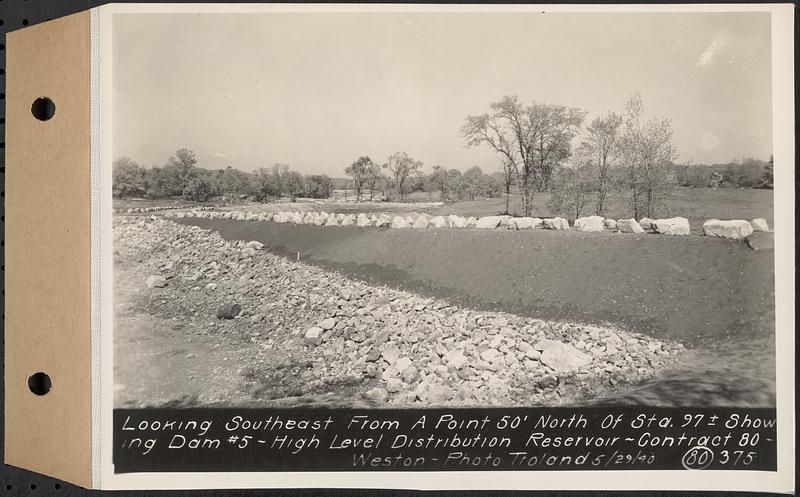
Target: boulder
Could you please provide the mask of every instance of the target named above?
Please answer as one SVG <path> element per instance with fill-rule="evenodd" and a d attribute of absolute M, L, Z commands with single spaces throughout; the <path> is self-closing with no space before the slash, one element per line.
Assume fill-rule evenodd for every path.
<path fill-rule="evenodd" d="M 653 220 L 651 224 L 655 233 L 670 235 L 679 235 L 684 236 L 690 234 L 690 227 L 688 219 L 681 217 L 673 217 L 673 218 Z"/>
<path fill-rule="evenodd" d="M 147 278 L 146 283 L 148 288 L 161 288 L 167 286 L 167 280 L 163 276 L 157 275 L 152 275 Z"/>
<path fill-rule="evenodd" d="M 589 216 L 587 217 L 583 217 L 576 219 L 574 225 L 579 231 L 592 232 L 598 232 L 603 231 L 604 227 L 604 218 L 597 216 Z"/>
<path fill-rule="evenodd" d="M 392 220 L 391 224 L 391 228 L 407 228 L 410 226 L 405 218 L 399 216 L 395 216 Z"/>
<path fill-rule="evenodd" d="M 255 249 L 256 250 L 261 250 L 264 246 L 262 243 L 254 240 L 249 242 L 246 245 L 246 247 Z"/>
<path fill-rule="evenodd" d="M 341 227 L 342 226 L 351 226 L 355 224 L 355 218 L 352 214 L 348 214 L 344 216 L 340 222 Z"/>
<path fill-rule="evenodd" d="M 488 217 L 483 217 L 477 220 L 475 226 L 476 228 L 487 229 L 492 229 L 497 228 L 500 224 L 502 220 L 500 216 L 486 216 Z"/>
<path fill-rule="evenodd" d="M 621 219 L 617 221 L 617 227 L 621 233 L 644 233 L 644 230 L 636 220 L 632 218 L 628 219 Z"/>
<path fill-rule="evenodd" d="M 605 219 L 604 221 L 604 225 L 606 229 L 614 230 L 618 229 L 618 224 L 616 220 L 610 219 Z"/>
<path fill-rule="evenodd" d="M 429 227 L 430 223 L 427 217 L 423 216 L 419 216 L 415 222 L 413 223 L 412 228 L 417 229 L 425 229 Z"/>
<path fill-rule="evenodd" d="M 387 401 L 388 397 L 388 391 L 383 388 L 377 387 L 369 390 L 364 394 L 372 400 L 379 403 L 383 403 Z"/>
<path fill-rule="evenodd" d="M 375 226 L 378 227 L 386 227 L 391 225 L 392 220 L 393 219 L 388 216 L 384 214 L 382 214 L 376 218 L 375 222 Z"/>
<path fill-rule="evenodd" d="M 477 219 L 474 217 L 470 217 L 466 219 L 466 227 L 475 227 L 477 223 Z"/>
<path fill-rule="evenodd" d="M 345 219 L 346 215 L 343 213 L 338 213 L 337 215 L 336 213 L 336 218 L 337 222 L 341 223 L 341 221 Z"/>
<path fill-rule="evenodd" d="M 526 217 L 519 217 L 513 219 L 513 227 L 518 230 L 529 229 L 533 229 L 539 227 L 543 224 L 542 220 L 540 218 Z"/>
<path fill-rule="evenodd" d="M 320 212 L 314 219 L 314 220 L 313 224 L 320 226 L 324 225 L 330 217 L 328 213 L 324 212 Z"/>
<path fill-rule="evenodd" d="M 713 219 L 706 221 L 703 225 L 703 229 L 706 236 L 735 239 L 740 240 L 745 238 L 753 233 L 753 227 L 747 220 L 719 220 Z"/>
<path fill-rule="evenodd" d="M 768 223 L 766 219 L 762 218 L 756 218 L 751 221 L 751 224 L 754 231 L 759 231 L 768 232 L 770 231 Z"/>
<path fill-rule="evenodd" d="M 569 230 L 569 224 L 567 220 L 559 217 L 547 219 L 543 219 L 543 228 L 547 229 L 556 230 Z"/>
<path fill-rule="evenodd" d="M 642 229 L 647 232 L 651 232 L 654 228 L 652 224 L 653 220 L 645 217 L 639 220 L 639 224 Z"/>
<path fill-rule="evenodd" d="M 467 225 L 467 219 L 463 217 L 455 215 L 449 215 L 448 218 L 451 227 L 456 228 L 465 228 Z"/>
<path fill-rule="evenodd" d="M 745 242 L 749 248 L 757 251 L 760 250 L 767 250 L 774 249 L 774 234 L 766 231 L 756 231 L 745 238 Z"/>
<path fill-rule="evenodd" d="M 304 339 L 307 345 L 318 345 L 321 341 L 321 337 L 324 330 L 319 327 L 312 327 L 305 332 Z"/>
<path fill-rule="evenodd" d="M 304 220 L 303 215 L 301 212 L 294 212 L 290 213 L 290 221 L 294 224 L 304 224 Z"/>
<path fill-rule="evenodd" d="M 447 366 L 452 367 L 456 369 L 460 369 L 467 363 L 467 358 L 464 354 L 464 348 L 457 348 L 448 352 L 445 356 Z"/>
<path fill-rule="evenodd" d="M 432 224 L 434 228 L 445 228 L 449 227 L 448 221 L 447 221 L 445 217 L 441 216 L 435 216 L 431 221 Z"/>
<path fill-rule="evenodd" d="M 338 226 L 339 224 L 336 216 L 329 216 L 324 225 L 325 226 Z"/>
<path fill-rule="evenodd" d="M 363 213 L 360 213 L 356 218 L 356 225 L 359 227 L 364 227 L 371 226 L 371 221 L 367 215 Z"/>
<path fill-rule="evenodd" d="M 333 328 L 336 324 L 336 320 L 332 318 L 326 318 L 326 319 L 320 322 L 317 326 L 322 329 L 325 330 L 329 330 Z"/>
<path fill-rule="evenodd" d="M 544 350 L 539 360 L 543 364 L 558 372 L 566 372 L 578 369 L 588 364 L 592 361 L 592 356 L 585 354 L 569 344 L 558 343 L 558 345 L 549 347 Z"/>
<path fill-rule="evenodd" d="M 512 229 L 516 229 L 513 226 L 513 217 L 509 215 L 501 215 L 497 217 L 501 218 L 500 219 L 500 222 L 499 227 L 504 227 Z"/>

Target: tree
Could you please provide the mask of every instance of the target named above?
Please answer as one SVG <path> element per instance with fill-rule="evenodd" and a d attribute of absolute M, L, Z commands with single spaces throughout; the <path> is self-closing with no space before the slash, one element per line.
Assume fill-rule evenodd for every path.
<path fill-rule="evenodd" d="M 122 157 L 114 161 L 112 175 L 112 196 L 122 198 L 127 196 L 144 194 L 146 192 L 145 171 L 140 165 L 131 159 L 126 157 Z"/>
<path fill-rule="evenodd" d="M 368 168 L 365 181 L 366 185 L 369 190 L 369 200 L 372 201 L 374 196 L 374 192 L 385 178 L 381 166 L 371 161 Z"/>
<path fill-rule="evenodd" d="M 361 202 L 362 196 L 362 189 L 366 182 L 369 171 L 373 163 L 371 159 L 367 156 L 362 156 L 345 169 L 346 174 L 352 177 L 354 188 L 356 191 L 356 200 Z"/>
<path fill-rule="evenodd" d="M 392 175 L 394 190 L 395 188 L 395 201 L 399 201 L 402 197 L 404 184 L 411 174 L 417 174 L 422 169 L 422 162 L 416 161 L 410 157 L 406 152 L 397 152 L 389 157 L 386 164 L 383 165 L 384 168 L 389 170 Z"/>
<path fill-rule="evenodd" d="M 774 164 L 774 159 L 772 154 L 769 160 L 765 167 L 763 176 L 761 182 L 760 187 L 763 188 L 774 189 L 774 174 L 773 170 Z"/>
<path fill-rule="evenodd" d="M 595 211 L 597 215 L 605 217 L 605 205 L 614 184 L 613 177 L 613 171 L 617 164 L 621 154 L 622 138 L 622 117 L 610 111 L 603 116 L 596 117 L 587 128 L 586 138 L 582 145 L 589 157 L 590 164 L 594 171 L 594 176 L 597 190 Z"/>
<path fill-rule="evenodd" d="M 643 123 L 643 105 L 639 94 L 635 94 L 629 99 L 626 109 L 622 147 L 622 157 L 627 185 L 631 193 L 631 206 L 635 218 L 656 216 L 656 212 L 676 183 L 676 176 L 671 166 L 677 154 L 672 139 L 671 122 L 667 119 L 654 118 Z"/>
<path fill-rule="evenodd" d="M 490 105 L 490 112 L 475 116 L 468 116 L 461 132 L 469 146 L 486 144 L 500 156 L 505 165 L 513 169 L 517 174 L 523 201 L 523 210 L 525 215 L 531 215 L 534 192 L 548 189 L 553 171 L 571 155 L 571 143 L 586 114 L 579 109 L 557 105 L 534 103 L 526 106 L 522 104 L 517 96 L 507 96 Z"/>
<path fill-rule="evenodd" d="M 275 163 L 272 168 L 273 180 L 277 189 L 278 196 L 280 195 L 288 193 L 286 189 L 285 183 L 290 169 L 288 164 L 280 163 Z"/>
<path fill-rule="evenodd" d="M 253 188 L 253 182 L 250 174 L 244 172 L 229 166 L 222 173 L 220 179 L 221 189 L 224 194 L 237 196 L 241 195 L 245 195 L 251 192 Z"/>
<path fill-rule="evenodd" d="M 330 198 L 333 191 L 333 182 L 327 175 L 323 174 L 321 175 L 306 175 L 305 182 L 306 196 L 312 198 Z"/>
<path fill-rule="evenodd" d="M 595 191 L 595 175 L 591 163 L 583 162 L 561 167 L 556 173 L 553 180 L 553 191 L 548 206 L 556 213 L 564 215 L 572 222 L 581 216 L 586 205 Z"/>
<path fill-rule="evenodd" d="M 484 195 L 487 190 L 488 179 L 480 167 L 476 165 L 465 171 L 462 176 L 462 187 L 463 195 L 472 200 L 479 196 Z"/>
<path fill-rule="evenodd" d="M 447 170 L 439 165 L 433 165 L 432 172 L 428 179 L 430 186 L 430 191 L 440 191 L 442 202 L 447 202 L 448 174 Z"/>
<path fill-rule="evenodd" d="M 513 163 L 507 160 L 502 160 L 503 168 L 501 175 L 501 179 L 500 183 L 502 186 L 505 193 L 505 214 L 509 214 L 509 206 L 511 190 L 512 186 L 516 183 L 517 175 L 517 170 Z"/>
<path fill-rule="evenodd" d="M 217 188 L 216 179 L 211 171 L 202 170 L 204 171 L 199 171 L 190 179 L 188 184 L 184 188 L 183 196 L 189 199 L 202 202 L 213 198 L 217 193 Z"/>
<path fill-rule="evenodd" d="M 284 192 L 290 196 L 292 200 L 294 200 L 305 192 L 305 182 L 302 174 L 296 171 L 288 171 L 283 176 L 283 184 Z"/>

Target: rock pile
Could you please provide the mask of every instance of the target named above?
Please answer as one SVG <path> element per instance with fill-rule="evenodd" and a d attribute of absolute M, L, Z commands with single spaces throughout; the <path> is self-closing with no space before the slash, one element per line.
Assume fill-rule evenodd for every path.
<path fill-rule="evenodd" d="M 158 217 L 121 217 L 114 220 L 115 257 L 134 265 L 137 274 L 156 274 L 168 279 L 169 285 L 142 290 L 161 293 L 160 301 L 181 310 L 190 301 L 198 311 L 176 319 L 192 319 L 207 333 L 220 332 L 214 310 L 223 303 L 236 302 L 242 310 L 231 322 L 256 345 L 265 349 L 280 349 L 282 354 L 301 353 L 312 366 L 313 379 L 303 386 L 311 389 L 348 378 L 360 382 L 374 403 L 399 406 L 418 405 L 525 405 L 568 402 L 599 393 L 616 383 L 633 384 L 654 376 L 660 368 L 672 365 L 684 351 L 681 345 L 615 329 L 546 321 L 499 312 L 480 312 L 403 291 L 373 286 L 265 252 L 258 242 L 226 242 L 218 234 L 194 226 L 180 225 Z"/>
<path fill-rule="evenodd" d="M 301 212 L 285 211 L 273 212 L 215 211 L 192 209 L 185 212 L 167 212 L 164 217 L 173 218 L 193 217 L 215 219 L 227 219 L 249 221 L 270 221 L 279 223 L 310 224 L 321 226 L 346 226 L 426 229 L 463 228 L 524 230 L 536 229 L 570 230 L 570 225 L 566 218 L 557 217 L 544 219 L 533 217 L 516 217 L 504 215 L 466 218 L 457 215 L 435 216 L 425 213 L 388 214 L 384 213 L 367 215 L 366 213 L 352 214 L 317 212 Z M 590 232 L 635 233 L 649 233 L 679 236 L 691 235 L 690 223 L 686 217 L 676 217 L 661 219 L 642 218 L 637 222 L 634 218 L 617 220 L 596 216 L 577 218 L 573 226 L 577 231 Z M 768 222 L 761 217 L 750 222 L 742 220 L 721 221 L 714 219 L 703 224 L 703 233 L 708 236 L 742 240 L 754 231 L 769 231 Z"/>

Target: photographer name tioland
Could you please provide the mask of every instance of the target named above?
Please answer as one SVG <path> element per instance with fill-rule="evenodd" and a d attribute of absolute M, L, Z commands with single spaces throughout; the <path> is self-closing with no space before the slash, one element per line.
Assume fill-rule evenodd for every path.
<path fill-rule="evenodd" d="M 773 409 L 687 410 L 649 408 L 641 410 L 549 409 L 389 411 L 303 411 L 289 412 L 246 410 L 117 411 L 115 461 L 118 472 L 142 470 L 183 471 L 213 469 L 215 460 L 222 468 L 232 457 L 243 470 L 460 470 L 527 469 L 553 470 L 586 469 L 774 469 L 776 420 Z M 185 466 L 177 467 L 168 460 L 184 461 Z M 180 459 L 168 456 L 180 452 Z"/>

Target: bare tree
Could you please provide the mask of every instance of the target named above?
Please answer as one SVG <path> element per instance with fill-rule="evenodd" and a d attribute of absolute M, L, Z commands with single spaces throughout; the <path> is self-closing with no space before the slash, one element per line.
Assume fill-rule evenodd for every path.
<path fill-rule="evenodd" d="M 509 207 L 511 190 L 512 186 L 516 183 L 518 172 L 515 166 L 507 160 L 503 160 L 502 182 L 505 194 L 505 214 L 509 214 Z"/>
<path fill-rule="evenodd" d="M 413 159 L 405 152 L 397 152 L 389 157 L 387 163 L 382 166 L 391 172 L 395 190 L 395 201 L 401 200 L 403 192 L 403 185 L 408 177 L 419 172 L 422 167 L 422 163 Z"/>
<path fill-rule="evenodd" d="M 286 187 L 285 183 L 290 169 L 288 164 L 280 163 L 275 163 L 272 168 L 272 173 L 274 181 L 274 186 L 276 190 L 278 195 L 285 193 Z"/>
<path fill-rule="evenodd" d="M 367 171 L 366 180 L 366 185 L 369 189 L 369 200 L 372 202 L 375 190 L 378 186 L 385 178 L 383 174 L 381 166 L 371 161 Z"/>
<path fill-rule="evenodd" d="M 587 128 L 587 134 L 582 146 L 585 150 L 594 172 L 597 190 L 595 211 L 597 215 L 604 217 L 606 201 L 610 195 L 614 184 L 613 177 L 613 170 L 617 165 L 621 155 L 622 137 L 622 117 L 610 111 L 603 116 L 596 117 Z"/>
<path fill-rule="evenodd" d="M 629 100 L 626 109 L 623 144 L 623 158 L 626 175 L 627 185 L 631 193 L 631 205 L 634 215 L 638 220 L 640 215 L 646 217 L 655 217 L 657 209 L 676 184 L 676 177 L 672 165 L 677 154 L 672 139 L 673 134 L 670 120 L 655 118 L 643 123 L 643 107 L 640 94 L 634 94 Z"/>
<path fill-rule="evenodd" d="M 356 191 L 357 201 L 361 201 L 362 197 L 362 190 L 366 182 L 369 170 L 373 162 L 368 156 L 362 156 L 345 169 L 346 174 L 347 174 L 353 178 L 353 184 Z"/>
<path fill-rule="evenodd" d="M 486 144 L 501 156 L 505 166 L 517 172 L 523 204 L 524 215 L 531 215 L 534 192 L 548 189 L 553 171 L 571 155 L 571 143 L 586 114 L 579 109 L 557 105 L 534 103 L 527 106 L 523 105 L 517 96 L 505 96 L 501 100 L 490 105 L 490 112 L 475 116 L 468 116 L 462 130 L 468 146 Z"/>

